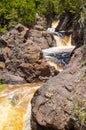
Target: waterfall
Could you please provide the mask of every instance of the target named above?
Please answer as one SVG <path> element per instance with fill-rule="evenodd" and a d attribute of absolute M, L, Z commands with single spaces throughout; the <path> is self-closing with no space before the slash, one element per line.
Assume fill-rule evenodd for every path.
<path fill-rule="evenodd" d="M 65 33 L 64 29 L 63 31 L 56 32 L 55 30 L 59 23 L 59 20 L 57 21 L 52 22 L 52 24 L 51 28 L 48 28 L 47 30 L 49 34 L 50 32 L 51 36 L 52 34 L 55 41 L 55 43 L 54 47 L 47 49 L 42 50 L 43 53 L 45 58 L 46 58 L 48 64 L 52 66 L 54 66 L 55 69 L 59 71 L 62 71 L 62 67 L 69 62 L 70 58 L 70 55 L 72 51 L 72 50 L 76 47 L 71 44 L 72 36 L 73 35 L 68 36 L 64 35 Z"/>
<path fill-rule="evenodd" d="M 55 47 L 56 46 L 73 46 L 71 44 L 71 40 L 72 36 L 70 35 L 71 36 L 66 36 L 62 35 L 66 32 L 64 30 L 62 31 L 56 32 L 55 30 L 59 23 L 59 19 L 56 23 L 56 21 L 52 22 L 52 24 L 51 28 L 48 28 L 47 31 L 51 34 L 52 34 L 56 43 Z"/>
<path fill-rule="evenodd" d="M 31 119 L 31 100 L 33 96 L 37 89 L 41 87 L 44 84 L 42 83 L 32 83 L 34 84 L 30 84 L 14 85 L 7 85 L 7 87 L 1 92 L 0 93 L 0 130 L 31 130 L 30 117 Z M 61 72 L 63 70 L 63 66 L 69 62 L 70 56 L 71 53 L 75 46 L 72 46 L 71 44 L 71 40 L 72 36 L 71 35 L 68 37 L 63 35 L 64 31 L 55 32 L 56 26 L 58 26 L 59 22 L 59 19 L 56 23 L 56 21 L 52 23 L 52 27 L 50 28 L 48 28 L 48 32 L 52 34 L 56 42 L 55 46 L 48 49 L 46 49 L 42 50 L 42 51 L 48 65 L 49 64 L 50 66 L 54 66 L 55 69 Z M 0 64 L 3 66 L 5 65 Z"/>
<path fill-rule="evenodd" d="M 55 38 L 56 45 L 54 45 L 58 47 L 59 46 L 72 46 L 71 43 L 71 34 L 68 38 L 68 36 L 66 36 L 62 37 L 64 36 L 60 33 L 56 32 L 53 34 L 54 40 Z"/>

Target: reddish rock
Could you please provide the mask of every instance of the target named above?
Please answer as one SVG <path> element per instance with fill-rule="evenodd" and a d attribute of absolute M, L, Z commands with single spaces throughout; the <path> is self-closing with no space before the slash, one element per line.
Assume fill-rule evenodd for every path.
<path fill-rule="evenodd" d="M 50 76 L 53 76 L 58 74 L 58 72 L 52 67 L 49 66 L 49 64 L 48 66 L 46 62 L 41 60 L 40 62 L 33 63 L 31 64 L 27 63 L 23 63 L 18 67 L 22 70 L 21 71 L 25 76 L 24 77 L 26 81 L 31 82 L 43 81 L 44 82 L 49 79 Z"/>
<path fill-rule="evenodd" d="M 52 78 L 39 89 L 38 89 L 33 98 L 32 103 L 32 129 L 35 130 L 85 130 L 86 128 L 86 105 L 86 46 L 84 46 L 76 50 L 69 64 L 65 70 L 53 78 Z"/>
<path fill-rule="evenodd" d="M 49 77 L 49 76 L 53 76 L 57 74 L 58 72 L 52 67 L 48 66 L 46 62 L 43 59 L 42 48 L 48 48 L 52 43 L 52 39 L 50 35 L 46 33 L 45 33 L 46 35 L 44 37 L 43 32 L 44 30 L 42 25 L 38 25 L 38 22 L 37 25 L 35 25 L 33 29 L 29 29 L 24 26 L 20 24 L 19 24 L 13 29 L 6 34 L 2 36 L 1 35 L 0 42 L 1 40 L 0 55 L 0 60 L 2 63 L 3 61 L 5 65 L 4 69 L 5 69 L 13 75 L 21 77 L 28 82 L 45 81 L 50 78 Z M 10 80 L 12 79 L 11 77 Z M 4 79 L 3 82 L 5 81 Z M 10 82 L 9 80 L 8 83 Z M 39 62 L 40 60 L 40 64 Z M 26 66 L 27 65 L 29 66 Z"/>

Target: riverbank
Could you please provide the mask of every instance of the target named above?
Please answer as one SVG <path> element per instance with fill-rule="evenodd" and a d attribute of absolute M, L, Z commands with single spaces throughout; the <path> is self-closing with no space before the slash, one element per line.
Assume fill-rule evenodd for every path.
<path fill-rule="evenodd" d="M 86 68 L 85 63 L 86 51 L 86 47 L 82 47 L 81 49 L 77 50 L 70 55 L 74 55 L 73 56 L 69 64 L 64 68 L 63 72 L 59 73 L 57 66 L 56 65 L 57 70 L 53 67 L 48 64 L 46 60 L 43 55 L 42 50 L 51 47 L 55 45 L 54 40 L 50 34 L 44 29 L 42 25 L 42 21 L 38 17 L 38 23 L 41 23 L 41 25 L 36 25 L 31 29 L 27 28 L 23 25 L 19 24 L 13 29 L 4 35 L 0 37 L 0 82 L 7 84 L 12 84 L 8 85 L 0 94 L 1 105 L 0 103 L 1 111 L 1 119 L 3 118 L 1 126 L 1 130 L 11 129 L 13 130 L 17 129 L 20 130 L 24 129 L 26 130 L 30 129 L 35 130 L 56 130 L 54 129 L 63 130 L 85 130 L 86 127 L 84 127 L 85 123 L 85 119 L 82 114 L 86 115 L 84 110 L 82 113 L 83 107 L 85 108 L 85 90 Z M 30 128 L 31 112 L 30 114 L 31 106 L 30 101 L 33 96 L 32 105 L 32 125 Z M 46 82 L 44 86 L 39 89 L 39 85 L 34 83 L 39 81 L 42 82 Z M 77 105 L 79 102 L 76 97 L 78 97 L 83 105 L 79 106 Z M 76 105 L 74 111 L 73 104 L 72 99 Z M 79 126 L 77 126 L 76 122 L 79 122 Z M 77 119 L 76 117 L 77 113 L 79 115 Z M 59 68 L 62 71 L 61 65 Z M 35 86 L 33 88 L 32 82 Z M 35 92 L 38 88 L 38 90 L 35 94 Z M 84 97 L 82 96 L 84 91 Z M 3 95 L 7 95 L 4 98 Z M 80 109 L 77 111 L 78 107 Z M 72 121 L 72 119 L 76 119 Z M 31 84 L 25 84 L 29 83 Z"/>
<path fill-rule="evenodd" d="M 86 128 L 86 86 L 86 45 L 85 45 L 80 48 L 77 49 L 71 59 L 70 63 L 66 66 L 65 70 L 61 72 L 56 76 L 52 78 L 51 78 L 39 89 L 38 89 L 33 98 L 32 103 L 32 130 L 85 130 Z"/>

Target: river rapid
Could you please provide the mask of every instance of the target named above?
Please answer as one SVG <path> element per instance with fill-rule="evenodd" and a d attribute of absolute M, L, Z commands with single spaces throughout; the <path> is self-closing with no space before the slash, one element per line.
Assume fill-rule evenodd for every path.
<path fill-rule="evenodd" d="M 14 85 L 6 85 L 6 86 L 1 93 L 0 91 L 0 130 L 31 130 L 30 122 L 31 112 L 31 100 L 33 96 L 37 89 L 41 87 L 44 84 L 42 83 L 32 83 L 34 84 L 30 84 Z M 63 70 L 63 67 L 66 63 L 67 62 L 68 64 L 69 60 L 71 51 L 74 49 L 74 46 L 71 45 L 71 36 L 64 36 L 64 37 L 59 33 L 55 32 L 55 27 L 59 24 L 55 22 L 52 25 L 52 26 L 48 31 L 54 30 L 53 32 L 50 32 L 53 36 L 56 43 L 54 47 L 54 48 L 47 49 L 43 50 L 44 57 L 49 65 L 54 66 L 56 70 L 61 71 Z M 65 58 L 66 56 L 66 60 Z"/>
<path fill-rule="evenodd" d="M 35 92 L 38 88 L 42 86 L 42 83 L 34 83 L 32 84 L 13 85 L 7 85 L 0 94 L 0 130 L 31 130 L 30 122 L 31 110 L 31 103 L 30 103 L 33 96 Z"/>

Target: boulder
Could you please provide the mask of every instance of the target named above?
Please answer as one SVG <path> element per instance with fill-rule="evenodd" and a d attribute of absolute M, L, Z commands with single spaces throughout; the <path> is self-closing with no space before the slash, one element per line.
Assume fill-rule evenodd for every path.
<path fill-rule="evenodd" d="M 45 37 L 42 32 L 44 31 L 43 26 L 37 24 L 33 29 L 29 29 L 26 27 L 20 24 L 19 24 L 15 26 L 16 27 L 2 36 L 0 38 L 0 69 L 2 69 L 6 70 L 4 73 L 6 76 L 5 72 L 12 74 L 12 79 L 10 75 L 9 75 L 7 79 L 5 79 L 5 75 L 2 79 L 3 83 L 10 83 L 14 84 L 19 83 L 19 84 L 23 82 L 23 80 L 27 82 L 28 82 L 45 81 L 50 78 L 49 77 L 49 76 L 53 76 L 57 74 L 59 72 L 57 71 L 56 73 L 56 70 L 48 65 L 47 65 L 46 61 L 43 60 L 43 57 L 42 48 L 47 48 L 52 44 L 52 40 L 50 35 L 46 33 Z M 19 76 L 19 80 L 16 81 L 17 78 L 15 77 L 13 77 L 13 75 L 15 76 Z M 20 78 L 21 76 L 21 80 Z"/>
<path fill-rule="evenodd" d="M 32 82 L 36 82 L 40 81 L 44 82 L 49 79 L 50 76 L 54 76 L 58 74 L 58 71 L 55 70 L 54 67 L 49 66 L 45 61 L 41 60 L 35 63 L 30 63 L 32 64 L 28 63 L 24 63 L 20 64 L 19 68 L 20 68 L 21 71 L 24 75 L 25 80 L 30 83 Z"/>
<path fill-rule="evenodd" d="M 40 89 L 38 89 L 34 96 L 32 100 L 32 130 L 85 130 L 86 128 L 86 46 L 84 46 L 76 50 L 69 64 L 65 70 L 54 77 L 49 79 Z"/>
<path fill-rule="evenodd" d="M 44 31 L 39 31 L 39 28 L 38 30 L 34 29 L 31 29 L 28 34 L 28 38 L 32 40 L 34 42 L 42 48 L 40 49 L 45 49 L 50 47 L 53 46 L 55 41 L 54 41 L 52 37 L 47 31 L 43 30 Z"/>
<path fill-rule="evenodd" d="M 22 77 L 10 74 L 11 73 L 3 73 L 1 79 L 0 79 L 2 83 L 7 84 L 22 84 L 26 83 L 24 79 Z"/>

